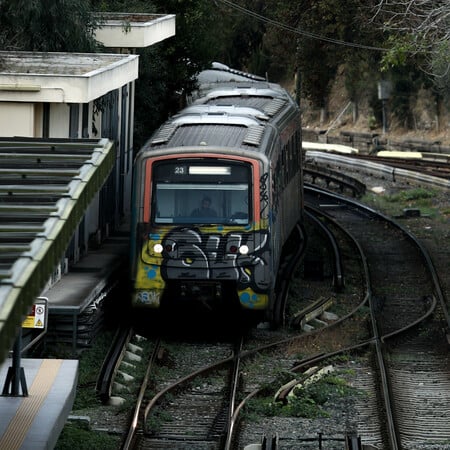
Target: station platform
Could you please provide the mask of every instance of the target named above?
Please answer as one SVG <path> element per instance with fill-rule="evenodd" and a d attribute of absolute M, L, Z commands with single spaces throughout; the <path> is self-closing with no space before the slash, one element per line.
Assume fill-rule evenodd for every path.
<path fill-rule="evenodd" d="M 78 376 L 78 360 L 46 359 L 21 359 L 21 366 L 24 371 L 29 396 L 0 396 L 0 450 L 50 450 L 54 448 L 72 407 L 75 396 Z M 0 367 L 0 380 L 2 390 L 7 377 L 8 369 L 12 363 L 12 359 L 6 359 Z"/>
<path fill-rule="evenodd" d="M 129 242 L 127 234 L 108 238 L 99 249 L 90 251 L 54 285 L 41 295 L 47 299 L 48 313 L 48 331 L 45 339 L 56 330 L 54 322 L 58 322 L 56 333 L 60 342 L 66 342 L 73 346 L 73 359 L 43 359 L 21 358 L 20 365 L 24 372 L 28 396 L 16 396 L 6 395 L 0 396 L 0 450 L 53 450 L 61 432 L 71 411 L 75 397 L 78 378 L 78 361 L 76 357 L 83 328 L 91 328 L 92 324 L 83 323 L 83 315 L 98 315 L 95 311 L 91 314 L 85 312 L 90 309 L 99 311 L 103 309 L 98 305 L 121 275 L 128 260 Z M 8 358 L 0 365 L 0 394 L 4 389 L 8 374 L 8 370 L 13 364 L 13 358 Z M 8 393 L 14 390 L 9 388 Z"/>
<path fill-rule="evenodd" d="M 50 314 L 72 314 L 81 312 L 100 295 L 105 288 L 110 284 L 111 278 L 116 276 L 117 270 L 128 260 L 129 242 L 128 236 L 113 236 L 104 241 L 99 249 L 95 250 L 90 250 L 66 275 L 65 273 L 59 282 L 41 295 L 48 298 L 49 310 Z"/>
<path fill-rule="evenodd" d="M 49 316 L 49 328 L 47 342 L 53 338 L 58 342 L 71 344 L 74 356 L 78 347 L 86 347 L 102 323 L 102 315 L 101 302 L 117 284 L 127 269 L 129 258 L 129 241 L 128 234 L 124 234 L 110 237 L 104 241 L 99 249 L 90 251 L 58 282 L 41 295 L 47 299 Z"/>

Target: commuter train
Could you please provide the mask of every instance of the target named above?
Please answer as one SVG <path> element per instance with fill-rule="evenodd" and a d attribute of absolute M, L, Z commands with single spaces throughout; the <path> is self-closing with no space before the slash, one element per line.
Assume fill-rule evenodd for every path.
<path fill-rule="evenodd" d="M 301 223 L 303 207 L 302 180 L 301 124 L 299 107 L 284 89 L 263 79 L 216 64 L 213 68 L 200 73 L 198 79 L 199 87 L 188 106 L 163 124 L 146 143 L 136 156 L 133 186 L 133 208 L 131 226 L 131 275 L 133 308 L 175 308 L 181 304 L 201 304 L 209 308 L 235 306 L 241 310 L 258 311 L 270 319 L 276 306 L 277 276 L 284 245 Z"/>

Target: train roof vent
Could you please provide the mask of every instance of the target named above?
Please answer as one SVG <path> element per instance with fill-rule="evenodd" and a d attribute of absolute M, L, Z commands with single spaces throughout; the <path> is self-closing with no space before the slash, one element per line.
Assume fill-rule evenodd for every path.
<path fill-rule="evenodd" d="M 270 116 L 273 116 L 285 105 L 286 101 L 285 99 L 277 98 L 273 98 L 268 104 L 264 106 L 264 112 Z"/>
<path fill-rule="evenodd" d="M 152 140 L 151 141 L 151 145 L 161 144 L 166 142 L 169 140 L 176 130 L 177 126 L 175 124 L 171 123 L 166 123 L 168 124 L 163 125 L 156 133 Z"/>
<path fill-rule="evenodd" d="M 264 130 L 264 126 L 256 125 L 258 126 L 250 126 L 244 139 L 243 138 L 243 143 L 249 144 L 250 145 L 259 146 L 261 142 L 262 137 Z"/>

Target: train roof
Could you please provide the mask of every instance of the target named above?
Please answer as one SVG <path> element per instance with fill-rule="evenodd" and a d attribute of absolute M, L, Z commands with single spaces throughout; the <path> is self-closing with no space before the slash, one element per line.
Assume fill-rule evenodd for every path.
<path fill-rule="evenodd" d="M 197 78 L 199 85 L 211 84 L 215 83 L 234 82 L 262 81 L 266 81 L 264 78 L 257 76 L 234 70 L 224 71 L 216 68 L 212 68 L 200 72 Z"/>
<path fill-rule="evenodd" d="M 224 89 L 249 89 L 256 86 L 260 89 L 266 88 L 278 92 L 279 95 L 285 92 L 278 84 L 268 82 L 265 78 L 245 72 L 230 68 L 222 63 L 213 62 L 211 68 L 200 72 L 197 76 L 198 89 L 191 93 L 190 102 L 200 99 L 206 96 L 208 92 L 216 90 L 220 87 Z"/>
<path fill-rule="evenodd" d="M 252 86 L 242 85 L 219 85 L 214 89 L 208 92 L 201 98 L 195 101 L 193 105 L 214 105 L 218 107 L 223 107 L 232 106 L 244 108 L 244 107 L 258 110 L 265 115 L 270 117 L 274 117 L 285 108 L 287 103 L 295 104 L 291 96 L 285 90 L 280 87 L 269 87 L 265 84 L 262 85 L 258 83 Z"/>
<path fill-rule="evenodd" d="M 241 99 L 248 103 L 250 98 L 258 98 L 264 101 L 266 99 L 278 99 L 286 101 L 290 98 L 286 91 L 281 88 L 279 89 L 260 84 L 251 86 L 245 85 L 237 85 L 234 84 L 230 85 L 222 85 L 218 86 L 204 94 L 205 95 L 194 102 L 197 104 L 212 102 L 220 100 L 230 102 L 231 100 L 238 101 Z"/>
<path fill-rule="evenodd" d="M 198 146 L 207 146 L 210 142 L 214 142 L 214 145 L 225 147 L 239 147 L 243 145 L 259 146 L 264 132 L 265 128 L 258 120 L 249 116 L 223 114 L 219 115 L 215 114 L 211 115 L 205 114 L 184 114 L 178 116 L 167 122 L 154 134 L 150 141 L 149 146 L 152 147 L 163 144 L 175 147 Z"/>
<path fill-rule="evenodd" d="M 250 77 L 239 71 L 230 72 L 226 71 L 211 84 L 211 88 L 205 91 L 203 96 L 171 118 L 158 129 L 145 145 L 143 150 L 154 150 L 166 147 L 191 147 L 202 148 L 206 151 L 209 146 L 236 148 L 246 148 L 258 151 L 264 139 L 269 139 L 276 134 L 276 128 L 286 119 L 291 118 L 300 111 L 290 95 L 278 85 L 267 83 L 259 77 Z M 269 122 L 275 126 L 266 127 Z M 212 71 L 223 72 L 220 68 Z"/>
<path fill-rule="evenodd" d="M 231 68 L 224 64 L 217 62 L 213 62 L 210 69 L 204 70 L 198 74 L 197 79 L 199 84 L 210 83 L 223 83 L 229 81 L 266 81 L 265 78 L 259 76 L 235 69 Z"/>
<path fill-rule="evenodd" d="M 268 115 L 261 109 L 247 106 L 234 105 L 215 105 L 217 104 L 208 105 L 210 104 L 200 105 L 201 104 L 188 107 L 183 110 L 183 115 L 192 114 L 224 115 L 225 114 L 236 116 L 247 116 L 254 117 L 257 119 L 265 121 L 269 120 L 270 116 Z"/>
<path fill-rule="evenodd" d="M 214 141 L 215 146 L 234 147 L 248 146 L 257 147 L 261 144 L 266 125 L 286 104 L 286 99 L 270 104 L 269 108 L 259 108 L 237 105 L 194 105 L 185 109 L 169 120 L 154 134 L 149 143 L 150 148 L 158 145 L 185 146 L 197 146 L 201 143 L 206 143 Z"/>

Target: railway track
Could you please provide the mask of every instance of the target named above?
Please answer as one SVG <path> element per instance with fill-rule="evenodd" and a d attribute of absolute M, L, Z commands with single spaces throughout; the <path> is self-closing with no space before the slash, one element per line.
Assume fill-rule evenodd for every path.
<path fill-rule="evenodd" d="M 354 155 L 355 159 L 364 160 L 397 168 L 421 173 L 444 179 L 450 179 L 450 159 L 449 155 L 442 155 L 443 160 L 439 161 L 426 158 L 427 153 L 424 153 L 424 159 L 413 159 L 395 158 L 361 155 Z"/>
<path fill-rule="evenodd" d="M 163 341 L 159 344 L 151 342 L 144 355 L 142 351 L 138 351 L 142 359 L 151 361 L 140 389 L 138 399 L 122 449 L 129 448 L 169 448 L 174 449 L 197 448 L 211 448 L 226 449 L 241 448 L 249 443 L 249 439 L 264 443 L 265 447 L 275 449 L 284 447 L 275 430 L 262 430 L 256 437 L 251 438 L 246 434 L 241 435 L 238 425 L 241 413 L 245 410 L 247 401 L 258 394 L 261 388 L 277 378 L 280 370 L 289 371 L 294 364 L 295 358 L 286 354 L 286 350 L 293 341 L 301 337 L 297 335 L 281 340 L 271 333 L 254 330 L 248 338 L 249 342 L 246 349 L 234 348 L 228 343 Z M 339 432 L 338 441 L 343 442 L 345 430 Z M 115 354 L 127 354 L 127 351 L 116 351 Z M 129 345 L 127 338 L 123 343 L 128 349 Z M 271 354 L 263 359 L 260 354 Z"/>
<path fill-rule="evenodd" d="M 345 321 L 348 317 L 342 317 L 330 326 L 326 325 L 311 332 L 301 332 L 277 342 L 274 334 L 269 333 L 267 348 L 261 345 L 261 335 L 257 338 L 259 343 L 254 350 L 244 350 L 242 357 L 247 360 L 256 354 L 274 349 L 273 361 L 258 364 L 258 375 L 247 376 L 252 371 L 246 367 L 246 380 L 242 383 L 241 398 L 256 398 L 262 385 L 272 383 L 270 372 L 265 365 L 293 372 L 313 363 L 323 364 L 335 354 L 356 352 L 358 348 L 371 350 L 359 355 L 358 363 L 354 365 L 355 375 L 348 381 L 352 386 L 366 394 L 363 401 L 350 401 L 347 406 L 347 415 L 342 416 L 340 424 L 331 425 L 330 439 L 323 449 L 343 448 L 344 436 L 358 435 L 364 444 L 373 445 L 377 448 L 440 449 L 448 433 L 447 425 L 443 419 L 448 414 L 442 406 L 449 403 L 445 393 L 450 391 L 448 384 L 448 369 L 444 363 L 447 359 L 445 336 L 442 331 L 445 326 L 445 315 L 442 311 L 443 305 L 436 295 L 434 283 L 426 274 L 420 254 L 407 245 L 402 247 L 408 240 L 373 218 L 370 210 L 355 219 L 341 202 L 337 208 L 327 197 L 328 193 L 322 193 L 318 207 L 327 215 L 333 216 L 359 243 L 370 268 L 368 272 L 372 281 L 369 293 L 373 298 L 373 335 L 328 354 L 317 355 L 316 360 L 300 362 L 296 365 L 286 350 L 292 343 L 318 339 L 332 327 L 338 327 L 341 319 Z M 316 448 L 320 440 L 327 441 L 313 424 L 306 428 L 305 421 L 297 418 L 276 418 L 270 421 L 262 421 L 262 427 L 251 425 L 254 432 L 250 432 L 247 424 L 239 428 L 240 445 L 256 442 L 263 436 L 266 443 L 281 448 Z M 393 445 L 386 430 L 385 421 L 386 407 L 384 397 L 379 390 L 381 376 L 376 362 L 378 358 L 372 349 L 374 342 L 378 342 L 386 376 L 385 388 L 393 417 L 392 433 L 396 436 Z M 161 436 L 165 441 L 164 432 L 183 438 L 178 440 L 180 447 L 169 448 L 209 448 L 192 446 L 181 447 L 191 433 L 188 429 L 174 427 L 173 421 L 167 420 L 161 426 Z M 188 411 L 197 392 L 200 397 L 210 395 L 200 389 L 192 393 L 192 385 L 185 391 L 187 400 L 172 401 L 164 404 L 173 408 L 171 417 L 179 417 L 178 422 L 185 422 L 176 412 L 178 403 Z M 244 402 L 234 406 L 237 417 L 246 407 Z M 289 430 L 303 430 L 292 436 L 283 427 L 290 421 Z M 209 388 L 218 391 L 224 391 L 225 382 L 220 380 L 221 385 Z M 402 326 L 401 320 L 391 321 L 392 316 L 402 318 L 405 331 L 398 333 Z M 430 338 L 433 343 L 440 342 L 433 351 L 429 352 Z M 148 448 L 158 448 L 159 442 L 157 438 Z M 344 266 L 340 276 L 348 275 L 348 267 Z M 231 352 L 228 348 L 227 364 L 232 362 Z M 338 248 L 342 243 L 342 236 L 334 242 Z M 361 297 L 359 309 L 364 309 L 365 300 Z M 333 253 L 335 260 L 341 256 L 338 249 Z M 396 274 L 393 268 L 398 266 L 404 271 Z M 218 360 L 222 357 L 219 352 L 214 359 Z M 397 244 L 402 250 L 392 250 Z M 152 431 L 151 440 L 158 436 Z M 389 281 L 394 274 L 397 281 Z M 411 307 L 405 311 L 406 301 Z M 255 331 L 253 338 L 260 333 Z M 141 435 L 149 434 L 142 430 Z M 214 382 L 221 378 L 216 376 Z"/>
<path fill-rule="evenodd" d="M 238 379 L 235 373 L 238 369 L 239 357 L 239 348 L 232 349 L 228 343 L 207 344 L 179 342 L 171 352 L 172 367 L 169 373 L 155 385 L 156 394 L 147 404 L 144 415 L 145 423 L 144 433 L 141 438 L 140 448 L 156 448 L 179 449 L 195 448 L 202 449 L 221 449 L 231 437 L 231 417 L 236 396 Z M 229 363 L 234 368 L 230 370 L 225 363 Z M 166 398 L 170 392 L 170 399 Z"/>
<path fill-rule="evenodd" d="M 374 156 L 363 156 L 359 155 L 345 156 L 315 151 L 307 151 L 305 158 L 305 181 L 319 185 L 332 191 L 351 196 L 357 197 L 372 185 L 380 183 L 388 187 L 391 192 L 397 189 L 404 189 L 413 186 L 432 187 L 448 189 L 450 185 L 450 166 L 448 162 L 434 162 L 426 160 L 403 160 L 397 161 L 391 157 L 382 159 Z"/>
<path fill-rule="evenodd" d="M 138 353 L 132 360 L 148 360 L 136 398 L 136 404 L 121 449 L 145 448 L 196 449 L 231 448 L 234 424 L 233 414 L 239 389 L 240 360 L 239 356 L 242 345 L 242 337 L 233 345 L 228 342 L 221 342 L 169 341 L 158 338 L 152 339 L 144 352 L 141 347 L 130 343 L 137 338 L 132 330 L 123 329 L 119 331 L 105 362 L 97 387 L 100 396 L 106 404 L 112 400 L 114 388 L 124 377 L 122 370 L 130 371 L 130 352 Z"/>
<path fill-rule="evenodd" d="M 307 197 L 317 208 L 321 208 L 347 229 L 360 244 L 366 259 L 371 281 L 371 305 L 373 334 L 377 348 L 378 370 L 384 407 L 379 423 L 386 423 L 379 432 L 386 448 L 438 448 L 450 439 L 450 426 L 441 418 L 447 416 L 450 397 L 450 381 L 447 343 L 444 329 L 448 328 L 445 311 L 446 306 L 438 280 L 426 251 L 411 235 L 384 217 L 367 208 L 363 209 L 335 196 L 316 191 L 313 197 Z M 372 407 L 377 407 L 377 402 Z"/>

